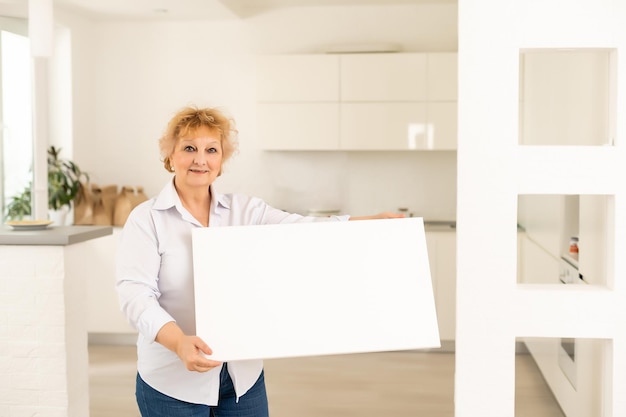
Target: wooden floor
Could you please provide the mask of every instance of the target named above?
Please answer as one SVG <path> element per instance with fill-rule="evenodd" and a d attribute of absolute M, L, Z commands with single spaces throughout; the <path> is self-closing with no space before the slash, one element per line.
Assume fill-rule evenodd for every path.
<path fill-rule="evenodd" d="M 426 352 L 394 352 L 271 360 L 264 361 L 271 417 L 378 417 L 382 416 L 405 417 L 453 417 L 454 353 Z M 139 417 L 134 396 L 134 381 L 136 373 L 135 346 L 90 345 L 90 417 Z M 520 353 L 516 358 L 516 417 L 563 417 L 561 411 L 530 355 Z M 485 393 L 486 401 L 489 394 Z"/>

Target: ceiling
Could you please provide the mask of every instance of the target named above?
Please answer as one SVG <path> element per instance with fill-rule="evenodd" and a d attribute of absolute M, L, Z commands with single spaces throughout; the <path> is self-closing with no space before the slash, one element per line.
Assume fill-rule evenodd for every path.
<path fill-rule="evenodd" d="M 56 7 L 74 12 L 96 20 L 128 19 L 137 20 L 175 20 L 206 19 L 213 20 L 249 17 L 280 8 L 312 6 L 382 5 L 421 4 L 443 4 L 456 3 L 458 0 L 53 0 Z M 26 13 L 28 0 L 0 0 L 0 13 L 5 10 Z"/>

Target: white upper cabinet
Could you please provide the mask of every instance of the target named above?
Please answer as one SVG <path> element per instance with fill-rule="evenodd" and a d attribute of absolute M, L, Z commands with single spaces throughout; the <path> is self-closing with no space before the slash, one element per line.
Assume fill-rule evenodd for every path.
<path fill-rule="evenodd" d="M 427 102 L 427 141 L 424 149 L 433 150 L 456 150 L 457 146 L 457 101 L 449 102 Z"/>
<path fill-rule="evenodd" d="M 457 146 L 457 97 L 458 93 L 457 68 L 457 53 L 428 53 L 427 76 L 428 83 L 427 96 L 428 142 L 428 149 L 439 150 L 456 150 Z"/>
<path fill-rule="evenodd" d="M 369 54 L 346 54 L 272 55 L 259 57 L 257 77 L 258 93 L 258 130 L 263 148 L 271 150 L 456 150 L 456 118 L 457 70 L 456 53 L 373 53 Z"/>
<path fill-rule="evenodd" d="M 428 138 L 426 128 L 426 103 L 406 103 L 341 103 L 340 148 L 344 150 L 405 150 L 428 149 Z"/>
<path fill-rule="evenodd" d="M 316 54 L 314 55 L 278 55 L 260 56 L 257 60 L 257 98 L 259 102 L 335 102 L 339 100 L 339 55 L 328 55 Z"/>
<path fill-rule="evenodd" d="M 427 97 L 427 81 L 426 77 L 427 65 L 427 55 L 415 53 L 379 53 L 377 54 L 364 54 L 342 55 L 340 62 L 340 78 L 341 92 L 340 96 L 342 101 L 424 101 Z"/>
<path fill-rule="evenodd" d="M 339 148 L 339 103 L 259 103 L 257 107 L 258 111 L 258 131 L 263 148 L 267 150 L 331 150 Z"/>
<path fill-rule="evenodd" d="M 427 72 L 428 87 L 427 90 L 428 94 L 427 101 L 457 101 L 457 67 L 457 53 L 428 53 Z"/>

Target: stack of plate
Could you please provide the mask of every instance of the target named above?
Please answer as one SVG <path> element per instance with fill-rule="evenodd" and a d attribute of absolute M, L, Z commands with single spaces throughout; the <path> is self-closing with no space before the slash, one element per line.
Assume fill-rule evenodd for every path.
<path fill-rule="evenodd" d="M 15 230 L 42 230 L 48 227 L 53 222 L 49 220 L 13 220 L 11 221 L 7 221 L 6 224 L 7 225 Z"/>

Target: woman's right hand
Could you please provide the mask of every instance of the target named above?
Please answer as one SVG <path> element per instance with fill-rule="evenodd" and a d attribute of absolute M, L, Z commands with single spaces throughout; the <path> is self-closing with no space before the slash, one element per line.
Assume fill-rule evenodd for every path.
<path fill-rule="evenodd" d="M 186 336 L 175 322 L 168 322 L 158 332 L 156 338 L 157 342 L 176 353 L 187 369 L 191 371 L 206 372 L 222 364 L 222 362 L 211 360 L 204 356 L 212 354 L 211 348 L 198 336 Z"/>
<path fill-rule="evenodd" d="M 179 340 L 177 344 L 176 353 L 187 369 L 191 371 L 206 372 L 222 364 L 220 362 L 208 359 L 205 355 L 213 354 L 211 349 L 199 336 L 189 336 L 183 335 Z"/>

